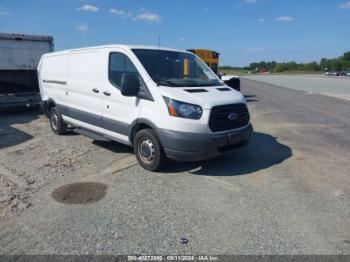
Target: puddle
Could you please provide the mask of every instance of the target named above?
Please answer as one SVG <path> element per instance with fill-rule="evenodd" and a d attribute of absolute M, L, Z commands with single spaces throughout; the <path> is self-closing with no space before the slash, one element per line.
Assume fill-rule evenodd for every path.
<path fill-rule="evenodd" d="M 97 202 L 105 197 L 108 186 L 100 183 L 88 182 L 82 183 L 75 183 L 69 184 L 59 187 L 52 192 L 51 195 L 54 200 L 61 203 L 68 204 L 89 204 Z"/>

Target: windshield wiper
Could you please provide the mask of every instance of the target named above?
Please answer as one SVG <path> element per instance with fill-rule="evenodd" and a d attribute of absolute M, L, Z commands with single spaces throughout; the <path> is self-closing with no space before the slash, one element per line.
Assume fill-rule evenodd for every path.
<path fill-rule="evenodd" d="M 158 86 L 161 85 L 170 86 L 174 87 L 178 87 L 179 86 L 175 84 L 170 81 L 164 80 L 158 81 Z"/>
<path fill-rule="evenodd" d="M 170 80 L 160 79 L 155 79 L 155 82 L 156 80 L 158 86 L 161 85 L 169 86 L 169 85 L 174 87 L 178 87 L 179 86 Z"/>
<path fill-rule="evenodd" d="M 154 79 L 156 81 L 158 86 L 161 85 L 169 86 L 174 87 L 192 87 L 211 86 L 216 86 L 217 84 L 210 81 L 207 83 L 200 80 L 192 79 L 161 79 L 158 78 Z"/>
<path fill-rule="evenodd" d="M 220 84 L 216 83 L 211 83 L 209 84 L 201 84 L 197 85 L 200 87 L 204 87 L 209 86 L 207 87 L 216 86 L 220 86 Z"/>

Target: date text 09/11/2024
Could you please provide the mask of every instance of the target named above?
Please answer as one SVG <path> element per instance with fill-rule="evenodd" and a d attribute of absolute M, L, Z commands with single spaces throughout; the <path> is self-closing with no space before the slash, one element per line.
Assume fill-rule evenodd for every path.
<path fill-rule="evenodd" d="M 218 259 L 218 257 L 214 256 L 208 256 L 204 255 L 198 256 L 176 256 L 178 255 L 170 256 L 149 256 L 143 255 L 145 256 L 129 256 L 127 257 L 128 261 L 217 261 Z"/>

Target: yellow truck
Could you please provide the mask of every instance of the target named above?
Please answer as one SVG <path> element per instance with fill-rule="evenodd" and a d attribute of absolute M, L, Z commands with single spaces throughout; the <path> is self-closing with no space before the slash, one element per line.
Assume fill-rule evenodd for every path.
<path fill-rule="evenodd" d="M 191 52 L 195 54 L 201 58 L 203 62 L 205 62 L 217 75 L 218 73 L 219 58 L 220 54 L 219 53 L 211 50 L 205 49 L 188 49 L 187 51 Z"/>
<path fill-rule="evenodd" d="M 219 74 L 218 70 L 219 66 L 219 59 L 220 53 L 217 52 L 212 50 L 206 49 L 188 49 L 187 51 L 191 52 L 195 54 L 213 70 L 225 83 L 227 85 L 233 88 L 238 91 L 240 91 L 240 79 L 238 76 L 228 75 L 223 75 Z"/>

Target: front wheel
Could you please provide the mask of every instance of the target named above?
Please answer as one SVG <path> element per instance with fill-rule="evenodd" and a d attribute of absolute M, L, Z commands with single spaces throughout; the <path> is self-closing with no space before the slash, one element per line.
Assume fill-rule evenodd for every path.
<path fill-rule="evenodd" d="M 135 136 L 133 145 L 134 149 L 134 152 L 139 164 L 145 169 L 151 171 L 156 171 L 160 169 L 163 165 L 165 161 L 165 154 L 163 150 L 162 146 L 158 138 L 155 133 L 152 129 L 141 129 Z"/>

